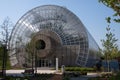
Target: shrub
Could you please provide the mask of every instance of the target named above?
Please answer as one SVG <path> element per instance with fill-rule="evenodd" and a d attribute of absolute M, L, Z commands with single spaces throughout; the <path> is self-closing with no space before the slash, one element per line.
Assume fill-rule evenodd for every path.
<path fill-rule="evenodd" d="M 80 71 L 81 72 L 82 71 L 91 72 L 95 71 L 94 68 L 89 68 L 77 67 L 65 67 L 65 71 Z"/>

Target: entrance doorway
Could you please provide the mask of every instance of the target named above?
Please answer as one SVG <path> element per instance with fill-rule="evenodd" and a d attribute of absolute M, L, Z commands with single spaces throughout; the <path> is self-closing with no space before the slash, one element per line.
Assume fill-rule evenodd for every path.
<path fill-rule="evenodd" d="M 52 63 L 52 61 L 51 60 L 43 59 L 39 59 L 37 62 L 37 66 L 40 67 L 51 67 Z"/>

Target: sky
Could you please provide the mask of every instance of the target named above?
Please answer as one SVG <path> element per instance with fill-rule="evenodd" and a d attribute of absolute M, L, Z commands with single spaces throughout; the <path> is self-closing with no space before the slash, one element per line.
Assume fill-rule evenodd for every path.
<path fill-rule="evenodd" d="M 49 4 L 62 6 L 65 7 L 71 11 L 76 15 L 77 15 L 87 29 L 93 37 L 100 47 L 101 49 L 102 47 L 101 39 L 105 39 L 106 28 L 108 24 L 107 23 L 105 19 L 107 17 L 113 15 L 114 11 L 111 9 L 105 6 L 101 3 L 98 2 L 98 0 L 0 0 L 0 25 L 1 25 L 6 17 L 9 17 L 13 24 L 17 24 L 16 23 L 25 13 L 34 8 L 42 5 L 49 5 Z M 112 22 L 110 26 L 111 26 L 111 29 L 113 33 L 114 33 L 116 38 L 118 39 L 117 43 L 119 47 L 120 50 L 120 23 L 116 23 Z"/>

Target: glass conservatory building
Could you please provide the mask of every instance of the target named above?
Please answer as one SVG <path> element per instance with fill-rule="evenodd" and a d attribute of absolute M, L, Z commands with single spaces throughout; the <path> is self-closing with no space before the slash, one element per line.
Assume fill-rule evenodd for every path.
<path fill-rule="evenodd" d="M 12 66 L 23 67 L 26 65 L 30 67 L 31 66 L 44 67 L 54 67 L 55 65 L 55 59 L 58 58 L 58 62 L 59 66 L 63 65 L 68 66 L 82 66 L 91 67 L 95 65 L 95 61 L 99 59 L 100 56 L 98 52 L 99 52 L 99 48 L 92 36 L 90 34 L 84 26 L 80 20 L 77 16 L 67 9 L 63 7 L 54 5 L 43 5 L 45 6 L 40 6 L 33 9 L 29 11 L 19 19 L 14 28 L 12 31 L 10 40 L 9 45 L 10 50 L 9 53 L 11 64 Z"/>

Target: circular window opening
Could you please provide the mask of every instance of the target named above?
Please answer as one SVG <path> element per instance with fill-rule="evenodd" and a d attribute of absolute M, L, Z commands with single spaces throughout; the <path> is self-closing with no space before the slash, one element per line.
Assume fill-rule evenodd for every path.
<path fill-rule="evenodd" d="M 36 41 L 36 49 L 39 50 L 41 49 L 45 49 L 45 45 L 46 46 L 44 41 L 43 40 L 40 40 Z"/>

